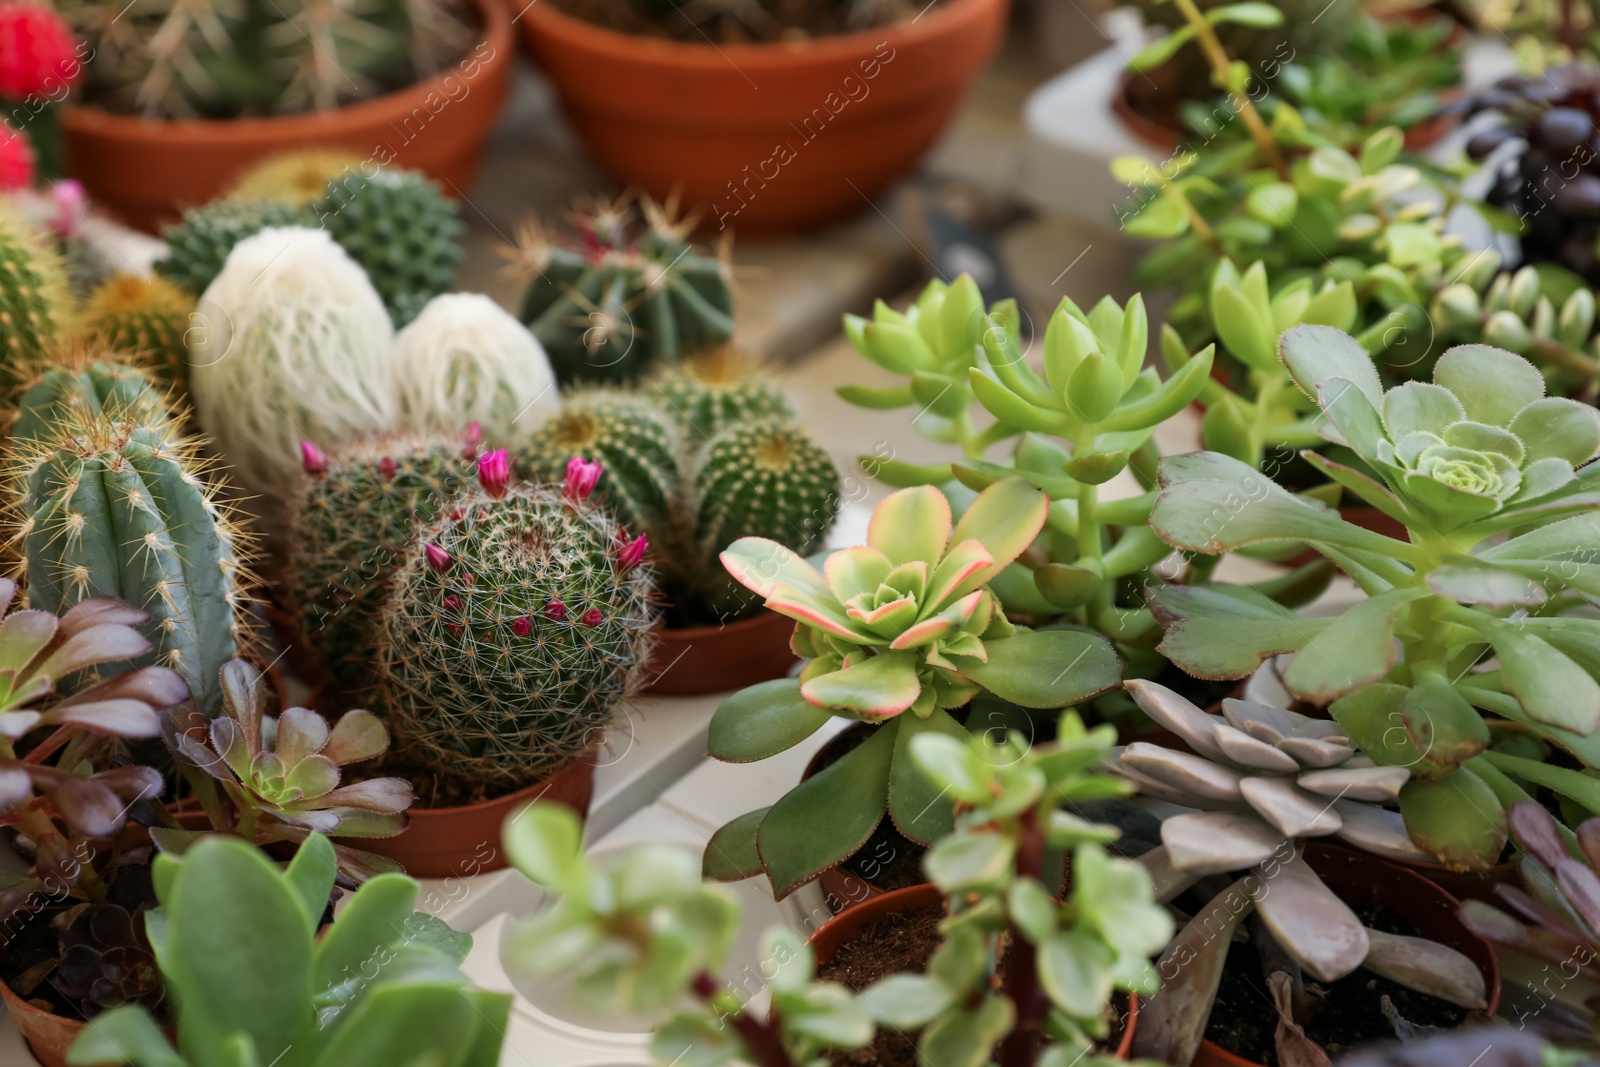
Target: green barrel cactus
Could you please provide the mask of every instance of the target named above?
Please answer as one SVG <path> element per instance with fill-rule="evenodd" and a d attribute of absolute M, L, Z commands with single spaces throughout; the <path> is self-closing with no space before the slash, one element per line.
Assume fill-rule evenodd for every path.
<path fill-rule="evenodd" d="M 202 295 L 222 269 L 232 249 L 241 241 L 267 227 L 307 225 L 310 221 L 307 211 L 285 204 L 262 200 L 218 200 L 185 212 L 180 222 L 164 229 L 162 235 L 168 246 L 168 255 L 155 264 L 155 271 L 195 297 Z"/>
<path fill-rule="evenodd" d="M 85 349 L 79 358 L 71 358 L 48 366 L 24 387 L 11 433 L 16 447 L 26 447 L 29 443 L 57 439 L 63 426 L 74 417 L 107 418 L 134 422 L 143 426 L 165 425 L 173 421 L 164 390 L 148 370 L 109 358 L 95 358 L 94 349 Z"/>
<path fill-rule="evenodd" d="M 396 570 L 412 546 L 418 527 L 432 521 L 470 478 L 474 457 L 442 436 L 374 435 L 345 443 L 325 455 L 308 441 L 301 446 L 306 474 L 290 499 L 286 599 L 299 636 L 348 691 L 370 687 L 374 657 L 372 629 Z"/>
<path fill-rule="evenodd" d="M 553 486 L 524 485 L 508 491 L 483 476 L 496 456 L 504 472 L 504 453 L 488 453 L 480 463 L 480 478 L 491 486 L 462 496 L 457 509 L 422 528 L 378 620 L 378 702 L 396 739 L 399 758 L 457 779 L 502 789 L 527 785 L 559 770 L 597 746 L 616 706 L 636 691 L 643 679 L 650 637 L 652 579 L 607 513 Z"/>
<path fill-rule="evenodd" d="M 635 532 L 653 531 L 653 540 L 659 547 L 671 525 L 680 476 L 681 436 L 671 417 L 649 398 L 614 389 L 597 388 L 568 395 L 560 411 L 548 420 L 516 457 L 518 472 L 528 479 L 554 483 L 562 481 L 570 460 L 576 457 L 600 463 L 604 469 L 599 485 L 600 496 L 627 530 Z"/>
<path fill-rule="evenodd" d="M 838 514 L 840 476 L 828 453 L 791 422 L 775 417 L 729 428 L 710 441 L 689 490 L 695 523 L 694 586 L 705 607 L 720 617 L 735 615 L 760 602 L 728 575 L 718 555 L 742 537 L 765 537 L 805 557 L 818 549 Z"/>
<path fill-rule="evenodd" d="M 600 204 L 572 215 L 578 238 L 562 244 L 535 222 L 524 226 L 510 258 L 529 277 L 520 316 L 544 346 L 561 384 L 577 381 L 628 381 L 660 363 L 675 363 L 681 356 L 726 342 L 733 331 L 732 300 L 726 263 L 687 242 L 690 225 L 674 219 L 672 205 L 662 207 L 645 200 L 643 230 L 634 227 L 633 211 L 624 203 Z"/>
<path fill-rule="evenodd" d="M 72 302 L 64 266 L 49 242 L 22 218 L 0 210 L 0 360 L 6 369 L 5 377 L 13 381 L 18 377 L 18 369 L 44 359 L 63 337 L 72 314 Z"/>
<path fill-rule="evenodd" d="M 397 328 L 411 322 L 432 298 L 450 289 L 463 251 L 461 240 L 464 230 L 456 203 L 444 196 L 438 184 L 417 170 L 380 170 L 370 176 L 352 172 L 330 182 L 325 196 L 310 208 L 315 218 L 367 273 Z"/>
<path fill-rule="evenodd" d="M 732 425 L 772 416 L 792 417 L 794 413 L 791 403 L 774 382 L 759 372 L 756 360 L 733 346 L 723 346 L 687 359 L 664 370 L 649 382 L 644 391 L 659 401 L 678 421 L 691 440 L 697 442 L 707 441 Z"/>
<path fill-rule="evenodd" d="M 164 384 L 186 394 L 188 379 L 185 338 L 195 307 L 195 298 L 162 275 L 147 277 L 131 274 L 118 274 L 96 288 L 85 304 L 81 318 L 82 334 L 151 368 Z"/>
<path fill-rule="evenodd" d="M 22 532 L 31 605 L 56 614 L 90 597 L 110 596 L 124 599 L 151 617 L 142 630 L 154 646 L 149 659 L 181 674 L 202 713 L 212 718 L 222 710 L 219 669 L 250 642 L 251 537 L 220 498 L 226 486 L 206 479 L 199 440 L 179 437 L 169 424 L 142 425 L 111 412 L 92 413 L 68 410 L 50 437 L 35 442 L 24 462 L 26 489 Z"/>

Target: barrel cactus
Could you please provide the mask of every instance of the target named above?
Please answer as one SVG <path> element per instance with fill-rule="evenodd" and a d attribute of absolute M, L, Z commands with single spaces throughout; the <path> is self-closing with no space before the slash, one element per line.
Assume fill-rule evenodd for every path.
<path fill-rule="evenodd" d="M 759 373 L 755 359 L 730 344 L 692 357 L 666 369 L 649 382 L 644 391 L 658 400 L 676 417 L 688 435 L 696 442 L 709 440 L 731 425 L 771 416 L 794 416 L 793 406 L 772 380 Z"/>
<path fill-rule="evenodd" d="M 650 399 L 616 389 L 598 388 L 569 395 L 559 412 L 544 424 L 517 456 L 517 470 L 529 479 L 559 483 L 574 456 L 599 463 L 605 469 L 599 484 L 599 494 L 625 528 L 634 531 L 664 531 L 670 528 L 680 481 L 681 436 L 671 417 Z"/>
<path fill-rule="evenodd" d="M 693 222 L 674 219 L 673 205 L 659 206 L 647 200 L 643 203 L 644 228 L 635 227 L 633 209 L 625 202 L 602 202 L 571 214 L 577 240 L 559 241 L 536 222 L 524 225 L 507 257 L 528 279 L 520 316 L 545 347 L 560 381 L 627 381 L 659 363 L 676 362 L 681 356 L 726 342 L 733 330 L 732 301 L 726 262 L 693 246 L 686 238 Z"/>
<path fill-rule="evenodd" d="M 777 541 L 803 557 L 817 551 L 836 517 L 839 504 L 839 474 L 829 455 L 794 423 L 780 418 L 769 418 L 729 428 L 708 442 L 694 477 L 687 484 L 686 508 L 694 517 L 693 587 L 700 604 L 718 617 L 730 617 L 758 603 L 721 565 L 719 554 L 742 537 L 764 537 Z"/>
<path fill-rule="evenodd" d="M 164 229 L 162 235 L 168 246 L 168 254 L 155 264 L 155 270 L 185 291 L 197 297 L 205 291 L 223 268 L 232 249 L 241 241 L 265 228 L 309 224 L 310 218 L 305 210 L 286 204 L 263 200 L 228 200 L 218 200 L 185 212 L 180 222 Z"/>
<path fill-rule="evenodd" d="M 188 381 L 185 337 L 195 305 L 194 297 L 160 274 L 148 278 L 136 274 L 118 274 L 95 289 L 83 308 L 81 327 L 84 334 L 151 368 L 165 384 L 186 394 Z"/>
<path fill-rule="evenodd" d="M 147 658 L 182 675 L 203 714 L 213 716 L 221 710 L 219 671 L 250 639 L 251 537 L 221 500 L 225 485 L 206 478 L 198 439 L 178 437 L 170 424 L 145 425 L 106 411 L 95 413 L 76 408 L 66 411 L 51 434 L 32 443 L 22 462 L 27 478 L 22 531 L 31 606 L 56 613 L 97 595 L 122 598 L 151 616 L 143 630 L 154 646 Z"/>
<path fill-rule="evenodd" d="M 237 200 L 265 200 L 297 207 L 308 206 L 325 196 L 328 184 L 363 164 L 362 156 L 358 152 L 336 147 L 314 147 L 274 155 L 254 165 L 237 179 L 227 196 Z"/>
<path fill-rule="evenodd" d="M 370 175 L 352 171 L 329 184 L 326 194 L 309 208 L 318 222 L 366 270 L 397 328 L 411 322 L 431 299 L 450 288 L 463 251 L 461 241 L 464 230 L 456 203 L 444 196 L 438 184 L 417 170 L 380 170 Z"/>
<path fill-rule="evenodd" d="M 468 421 L 479 422 L 486 441 L 495 448 L 524 443 L 559 406 L 559 396 L 549 363 L 538 341 L 514 318 L 486 295 L 454 292 L 435 297 L 396 337 L 396 360 L 403 417 L 407 425 L 418 430 L 453 429 Z"/>
<path fill-rule="evenodd" d="M 44 358 L 63 337 L 72 315 L 71 298 L 64 266 L 46 237 L 23 219 L 6 211 L 0 211 L 0 359 L 7 370 L 5 377 L 15 380 L 19 368 Z"/>
<path fill-rule="evenodd" d="M 267 229 L 239 243 L 201 301 L 201 320 L 189 337 L 191 393 L 201 423 L 208 427 L 247 490 L 280 499 L 299 477 L 302 438 L 331 444 L 357 435 L 393 428 L 399 416 L 392 326 L 383 304 L 364 272 L 324 231 L 291 227 Z"/>
<path fill-rule="evenodd" d="M 285 573 L 287 599 L 299 636 L 348 691 L 370 686 L 373 660 L 372 625 L 419 526 L 431 522 L 470 477 L 476 449 L 466 450 L 444 436 L 383 434 L 360 438 L 324 453 L 307 441 L 302 447 L 305 473 L 290 501 L 289 565 Z"/>
<path fill-rule="evenodd" d="M 605 511 L 554 485 L 507 486 L 505 453 L 494 451 L 479 461 L 479 486 L 461 498 L 457 507 L 422 528 L 379 618 L 377 701 L 394 734 L 400 758 L 453 777 L 501 790 L 526 785 L 558 771 L 597 745 L 616 706 L 636 691 L 643 678 L 652 622 L 650 569 L 639 564 L 639 543 L 626 539 Z"/>

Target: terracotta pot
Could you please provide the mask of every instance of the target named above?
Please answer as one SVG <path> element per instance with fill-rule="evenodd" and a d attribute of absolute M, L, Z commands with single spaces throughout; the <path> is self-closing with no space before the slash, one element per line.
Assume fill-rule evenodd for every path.
<path fill-rule="evenodd" d="M 1414 924 L 1419 935 L 1453 948 L 1468 957 L 1481 971 L 1486 983 L 1488 1005 L 1487 1014 L 1494 1015 L 1501 993 L 1501 978 L 1497 955 L 1490 944 L 1466 929 L 1456 916 L 1460 901 L 1421 874 L 1367 853 L 1336 845 L 1313 842 L 1306 845 L 1306 859 L 1321 878 L 1341 899 L 1352 905 L 1382 908 Z M 1203 1042 L 1190 1067 L 1256 1067 L 1260 1065 L 1221 1048 L 1208 1040 Z"/>
<path fill-rule="evenodd" d="M 31 1052 L 43 1067 L 67 1067 L 66 1052 L 86 1024 L 83 1020 L 64 1017 L 31 1004 L 16 994 L 4 983 L 0 981 L 0 995 L 4 1000 L 10 1018 L 27 1043 Z"/>
<path fill-rule="evenodd" d="M 594 753 L 590 753 L 548 778 L 510 794 L 471 805 L 433 809 L 414 807 L 408 810 L 408 828 L 391 838 L 344 838 L 351 846 L 400 861 L 409 875 L 419 878 L 469 877 L 509 866 L 501 845 L 501 826 L 514 809 L 534 800 L 560 801 L 586 817 L 593 791 Z"/>
<path fill-rule="evenodd" d="M 708 46 L 619 33 L 564 14 L 551 2 L 533 3 L 519 17 L 525 41 L 541 70 L 554 82 L 569 120 L 591 156 L 620 181 L 661 199 L 678 190 L 688 206 L 702 208 L 708 229 L 753 232 L 794 231 L 865 210 L 892 182 L 909 172 L 948 124 L 977 73 L 999 49 L 1009 0 L 943 0 L 918 17 L 875 29 L 805 41 Z"/>
<path fill-rule="evenodd" d="M 1519 869 L 1517 863 L 1501 863 L 1483 871 L 1454 871 L 1437 862 L 1405 861 L 1401 865 L 1414 871 L 1459 900 L 1481 900 L 1504 908 L 1504 901 L 1494 892 L 1496 885 L 1519 885 Z"/>
<path fill-rule="evenodd" d="M 135 226 L 154 232 L 161 223 L 176 217 L 181 209 L 214 199 L 251 163 L 286 150 L 319 146 L 347 147 L 374 162 L 424 170 L 452 196 L 462 196 L 475 176 L 489 132 L 508 93 L 515 59 L 509 12 L 499 0 L 472 0 L 484 23 L 484 39 L 473 52 L 442 73 L 400 91 L 325 113 L 225 120 L 157 120 L 111 113 L 92 106 L 70 105 L 61 110 L 61 131 L 66 173 L 81 180 L 89 194 Z"/>
<path fill-rule="evenodd" d="M 764 609 L 755 615 L 726 625 L 658 630 L 648 669 L 656 675 L 645 691 L 658 695 L 685 696 L 731 691 L 785 676 L 797 658 L 789 643 L 795 627 L 794 620 Z"/>
<path fill-rule="evenodd" d="M 867 925 L 887 915 L 904 911 L 916 911 L 939 903 L 943 899 L 936 886 L 925 884 L 886 892 L 836 916 L 814 931 L 807 939 L 815 954 L 818 967 L 826 964 L 841 945 L 851 938 L 859 935 Z M 1115 1052 L 1116 1059 L 1129 1060 L 1138 1014 L 1138 999 L 1130 993 L 1128 1010 L 1123 1031 Z"/>

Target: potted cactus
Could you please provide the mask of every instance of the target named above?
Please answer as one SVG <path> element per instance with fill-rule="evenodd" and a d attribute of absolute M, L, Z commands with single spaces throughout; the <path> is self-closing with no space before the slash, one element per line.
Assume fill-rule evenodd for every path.
<path fill-rule="evenodd" d="M 66 170 L 81 179 L 90 193 L 135 225 L 151 231 L 185 207 L 207 202 L 222 192 L 253 162 L 291 148 L 328 145 L 358 153 L 366 169 L 393 163 L 424 170 L 458 198 L 470 187 L 490 128 L 509 89 L 514 54 L 509 11 L 488 2 L 377 3 L 357 11 L 331 3 L 308 3 L 285 9 L 254 0 L 234 10 L 208 3 L 157 7 L 125 14 L 105 0 L 72 0 L 63 12 L 92 52 L 78 101 L 63 109 L 62 128 Z"/>

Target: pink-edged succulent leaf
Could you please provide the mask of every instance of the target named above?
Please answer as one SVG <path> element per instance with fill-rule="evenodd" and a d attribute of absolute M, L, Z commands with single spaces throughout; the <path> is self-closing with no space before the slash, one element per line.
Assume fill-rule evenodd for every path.
<path fill-rule="evenodd" d="M 864 627 L 885 635 L 897 633 L 901 631 L 915 620 L 918 612 L 918 604 L 914 598 L 908 596 L 873 607 L 850 606 L 845 610 L 849 618 Z"/>
<path fill-rule="evenodd" d="M 852 622 L 841 606 L 832 601 L 831 594 L 828 602 L 820 602 L 806 598 L 803 594 L 778 585 L 767 598 L 765 605 L 769 610 L 858 644 L 874 644 L 878 641 L 870 632 Z"/>
<path fill-rule="evenodd" d="M 138 658 L 148 652 L 152 646 L 148 640 L 136 630 L 119 624 L 100 624 L 83 630 L 56 644 L 36 670 L 58 680 L 74 672 L 99 663 Z"/>
<path fill-rule="evenodd" d="M 1278 862 L 1270 878 L 1271 891 L 1257 900 L 1257 911 L 1275 939 L 1307 972 L 1322 982 L 1333 982 L 1359 968 L 1368 953 L 1369 943 L 1365 928 L 1348 906 L 1323 883 L 1298 853 L 1289 860 Z"/>
<path fill-rule="evenodd" d="M 17 583 L 11 579 L 0 579 L 0 616 L 3 616 L 8 609 L 17 591 Z"/>
<path fill-rule="evenodd" d="M 822 574 L 791 549 L 765 538 L 745 537 L 737 540 L 720 554 L 720 560 L 730 576 L 760 596 L 770 597 L 775 589 L 781 586 L 806 599 L 822 603 L 831 603 L 839 613 L 843 610 Z"/>
<path fill-rule="evenodd" d="M 131 699 L 140 701 L 157 710 L 172 708 L 191 699 L 189 688 L 182 676 L 175 671 L 164 667 L 148 666 L 124 672 L 74 694 L 55 706 L 57 709 L 75 704 L 114 699 Z"/>
<path fill-rule="evenodd" d="M 321 753 L 341 766 L 377 757 L 387 749 L 389 742 L 388 732 L 382 721 L 374 714 L 363 709 L 348 710 L 335 724 Z"/>
<path fill-rule="evenodd" d="M 339 768 L 333 761 L 320 754 L 313 754 L 290 766 L 285 763 L 284 780 L 285 789 L 304 800 L 323 798 L 338 787 L 340 776 Z"/>
<path fill-rule="evenodd" d="M 274 749 L 287 766 L 292 768 L 308 757 L 321 752 L 328 740 L 331 732 L 326 720 L 316 712 L 300 707 L 286 709 L 278 718 Z"/>
<path fill-rule="evenodd" d="M 61 616 L 59 631 L 62 637 L 69 637 L 97 625 L 109 624 L 130 627 L 138 627 L 149 621 L 149 614 L 116 597 L 99 596 L 85 599 L 79 602 Z"/>
<path fill-rule="evenodd" d="M 899 490 L 880 502 L 873 512 L 868 529 L 868 545 L 881 552 L 895 565 L 922 560 L 931 566 L 941 558 L 951 535 L 951 509 L 948 501 L 939 489 L 926 485 Z"/>
<path fill-rule="evenodd" d="M 1459 952 L 1437 942 L 1423 938 L 1393 934 L 1367 928 L 1369 947 L 1363 967 L 1413 990 L 1443 999 L 1469 1010 L 1485 1010 L 1487 1006 L 1487 989 L 1482 973 L 1473 961 Z"/>
<path fill-rule="evenodd" d="M 223 664 L 220 675 L 227 715 L 240 726 L 245 744 L 251 753 L 260 751 L 263 746 L 262 721 L 264 714 L 266 695 L 260 683 L 260 673 L 254 666 L 243 660 L 236 659 Z"/>
<path fill-rule="evenodd" d="M 956 526 L 951 538 L 958 544 L 969 539 L 981 542 L 992 559 L 987 565 L 969 574 L 949 595 L 961 595 L 981 586 L 1018 558 L 1040 533 L 1048 512 L 1049 500 L 1045 493 L 1021 478 L 1006 478 L 987 487 L 966 511 Z"/>
<path fill-rule="evenodd" d="M 354 808 L 377 813 L 397 813 L 406 810 L 415 801 L 415 793 L 409 781 L 398 777 L 385 777 L 369 779 L 341 786 L 321 796 L 319 801 L 322 805 Z"/>
<path fill-rule="evenodd" d="M 272 823 L 325 834 L 332 834 L 338 831 L 341 820 L 338 813 L 319 808 L 300 808 L 292 805 L 272 806 L 264 810 Z M 263 829 L 273 833 L 277 832 L 277 825 L 267 825 L 269 820 L 263 819 Z"/>
<path fill-rule="evenodd" d="M 42 716 L 40 721 L 47 724 L 73 725 L 98 733 L 128 738 L 145 738 L 159 736 L 161 729 L 158 713 L 143 701 L 130 698 L 113 698 L 66 704 L 53 708 Z"/>
<path fill-rule="evenodd" d="M 164 780 L 160 772 L 150 766 L 130 765 L 97 772 L 91 775 L 91 779 L 109 788 L 120 798 L 130 805 L 139 800 L 159 797 L 164 787 Z"/>
<path fill-rule="evenodd" d="M 939 609 L 976 588 L 983 583 L 968 584 L 974 576 L 988 572 L 994 563 L 993 556 L 981 541 L 969 539 L 956 543 L 934 568 L 930 576 L 924 602 L 931 609 Z"/>
<path fill-rule="evenodd" d="M 59 624 L 57 617 L 49 612 L 36 610 L 19 610 L 6 617 L 0 624 L 0 670 L 15 671 L 19 676 L 49 644 L 56 635 Z"/>
<path fill-rule="evenodd" d="M 904 630 L 889 646 L 893 649 L 909 649 L 929 644 L 961 630 L 972 617 L 984 595 L 981 589 L 963 597 L 940 612 Z M 987 662 L 987 652 L 982 659 Z M 968 633 L 968 637 L 976 637 Z"/>
<path fill-rule="evenodd" d="M 874 594 L 893 569 L 893 565 L 883 553 L 866 546 L 853 546 L 830 553 L 824 561 L 824 572 L 828 584 L 835 598 L 842 603 L 862 594 Z"/>
<path fill-rule="evenodd" d="M 248 741 L 243 727 L 235 719 L 220 717 L 209 724 L 208 733 L 211 752 L 225 763 L 239 779 L 247 781 L 254 770 L 254 761 L 259 752 L 253 750 Z"/>
<path fill-rule="evenodd" d="M 801 689 L 803 697 L 814 706 L 851 712 L 868 719 L 890 718 L 904 711 L 914 703 L 921 691 L 917 670 L 919 659 L 914 652 L 884 652 L 869 657 L 859 663 L 805 682 Z"/>

